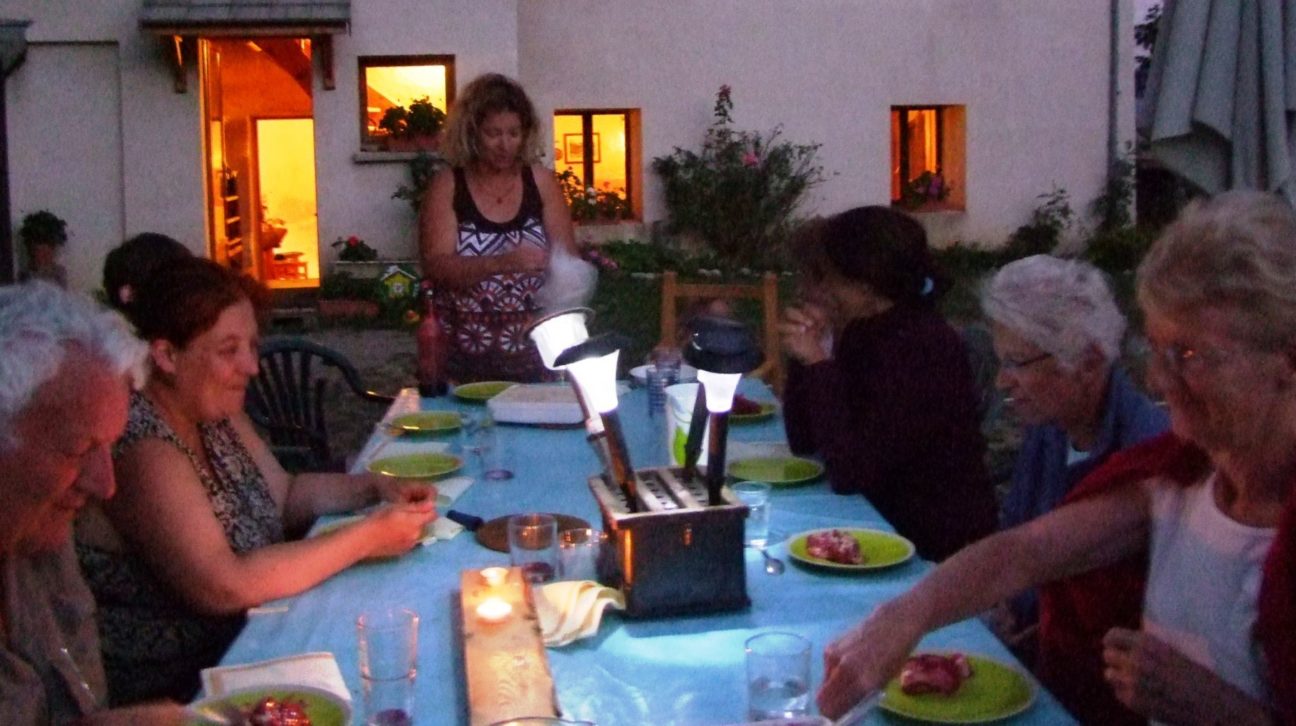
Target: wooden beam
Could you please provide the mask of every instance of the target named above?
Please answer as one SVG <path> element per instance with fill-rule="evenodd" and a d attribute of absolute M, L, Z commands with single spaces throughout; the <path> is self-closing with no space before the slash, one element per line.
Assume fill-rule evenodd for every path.
<path fill-rule="evenodd" d="M 327 90 L 334 90 L 336 86 L 334 68 L 333 35 L 318 35 L 313 38 L 313 47 L 317 48 L 320 58 L 322 78 L 322 89 Z"/>

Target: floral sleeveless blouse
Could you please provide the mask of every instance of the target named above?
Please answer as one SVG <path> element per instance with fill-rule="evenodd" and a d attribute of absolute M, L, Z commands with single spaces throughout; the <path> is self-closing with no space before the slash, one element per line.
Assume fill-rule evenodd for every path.
<path fill-rule="evenodd" d="M 498 379 L 526 382 L 544 379 L 547 373 L 533 344 L 524 332 L 539 307 L 535 297 L 544 283 L 544 274 L 512 272 L 489 276 L 464 289 L 438 289 L 435 294 L 436 309 L 449 349 L 447 368 L 449 376 L 455 382 Z M 494 256 L 506 254 L 526 244 L 548 250 L 549 244 L 542 222 L 542 202 L 531 167 L 521 169 L 523 193 L 522 202 L 514 219 L 501 223 L 491 221 L 480 212 L 472 198 L 462 169 L 454 169 L 455 186 L 453 204 L 458 224 L 456 254 L 463 256 Z"/>
<path fill-rule="evenodd" d="M 195 612 L 152 572 L 145 561 L 130 552 L 112 552 L 80 543 L 76 546 L 82 570 L 98 605 L 99 632 L 111 699 L 114 705 L 155 698 L 172 698 L 186 703 L 197 692 L 199 670 L 216 664 L 243 625 L 245 616 L 213 616 Z M 181 441 L 145 396 L 133 393 L 126 432 L 114 447 L 114 459 L 138 441 L 158 438 L 180 449 L 194 466 L 233 552 L 240 553 L 285 541 L 281 519 L 265 479 L 228 419 L 199 426 L 211 471 L 202 466 L 200 456 Z"/>

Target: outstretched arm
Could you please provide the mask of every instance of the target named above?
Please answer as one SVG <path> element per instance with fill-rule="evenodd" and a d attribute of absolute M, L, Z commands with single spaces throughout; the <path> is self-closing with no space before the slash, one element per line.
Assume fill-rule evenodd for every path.
<path fill-rule="evenodd" d="M 1101 497 L 1068 505 L 1022 526 L 992 536 L 962 550 L 935 569 L 907 593 L 878 607 L 869 617 L 825 648 L 825 679 L 817 697 L 820 710 L 825 716 L 838 717 L 894 676 L 925 632 L 972 616 L 1027 587 L 1115 562 L 1146 542 L 1147 500 L 1143 487 L 1135 486 Z"/>

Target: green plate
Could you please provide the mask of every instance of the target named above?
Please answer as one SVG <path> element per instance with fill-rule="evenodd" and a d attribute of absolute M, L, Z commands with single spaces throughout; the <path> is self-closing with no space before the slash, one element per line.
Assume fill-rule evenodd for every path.
<path fill-rule="evenodd" d="M 790 457 L 756 457 L 737 460 L 728 464 L 727 474 L 737 479 L 766 482 L 775 486 L 807 483 L 823 475 L 823 466 L 818 462 L 809 459 Z"/>
<path fill-rule="evenodd" d="M 405 414 L 394 418 L 390 421 L 390 426 L 405 432 L 426 433 L 440 433 L 457 430 L 462 425 L 459 413 L 447 411 L 425 411 Z"/>
<path fill-rule="evenodd" d="M 223 696 L 203 699 L 186 706 L 184 723 L 188 726 L 199 726 L 215 722 L 210 718 L 204 718 L 202 714 L 217 715 L 222 713 L 219 709 L 221 705 L 230 704 L 247 713 L 268 696 L 280 700 L 302 701 L 312 726 L 350 726 L 351 716 L 349 705 L 335 694 L 322 689 L 306 686 L 283 686 L 279 687 L 255 687 L 237 690 Z"/>
<path fill-rule="evenodd" d="M 508 381 L 482 381 L 458 385 L 453 390 L 453 395 L 461 400 L 479 403 L 483 403 L 493 397 L 516 384 Z"/>
<path fill-rule="evenodd" d="M 983 656 L 966 655 L 974 674 L 952 695 L 931 694 L 908 695 L 901 690 L 898 677 L 889 682 L 880 704 L 881 708 L 902 716 L 931 722 L 953 724 L 976 724 L 999 720 L 1019 714 L 1031 706 L 1035 698 L 1035 689 L 1029 678 L 1012 666 Z"/>
<path fill-rule="evenodd" d="M 388 457 L 375 460 L 368 465 L 368 471 L 400 478 L 430 479 L 446 475 L 460 469 L 464 463 L 459 457 L 445 453 L 429 452 Z"/>
<path fill-rule="evenodd" d="M 870 529 L 838 527 L 812 530 L 795 535 L 789 542 L 788 548 L 790 557 L 795 560 L 811 566 L 851 572 L 861 572 L 885 568 L 900 564 L 908 560 L 914 555 L 915 549 L 913 543 L 898 534 Z M 862 564 L 855 565 L 834 562 L 809 555 L 807 551 L 807 541 L 809 536 L 820 532 L 830 531 L 834 529 L 846 533 L 854 537 L 859 544 L 865 560 Z"/>
<path fill-rule="evenodd" d="M 736 414 L 731 412 L 729 419 L 731 423 L 738 424 L 744 424 L 757 422 L 766 420 L 772 417 L 776 410 L 776 405 L 769 402 L 758 402 L 760 407 L 758 412 L 746 414 Z"/>

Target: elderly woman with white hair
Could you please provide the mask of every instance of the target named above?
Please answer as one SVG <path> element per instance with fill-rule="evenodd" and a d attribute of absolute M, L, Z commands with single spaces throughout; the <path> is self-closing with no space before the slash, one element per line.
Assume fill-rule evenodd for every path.
<path fill-rule="evenodd" d="M 825 649 L 825 679 L 817 699 L 822 713 L 835 717 L 890 680 L 926 632 L 977 613 L 1026 587 L 1082 577 L 1139 557 L 1141 576 L 1110 580 L 1111 592 L 1092 592 L 1086 627 L 1110 626 L 1101 639 L 1101 674 L 1120 703 L 1155 722 L 1255 724 L 1296 723 L 1296 213 L 1276 196 L 1253 192 L 1232 192 L 1191 205 L 1154 245 L 1138 271 L 1138 292 L 1151 353 L 1150 382 L 1168 401 L 1172 432 L 1117 454 L 1073 489 L 1063 507 L 974 544 L 939 566 L 910 591 L 889 602 Z M 1068 613 L 1054 613 L 1046 596 L 1042 624 Z"/>
<path fill-rule="evenodd" d="M 1169 418 L 1129 378 L 1118 362 L 1126 323 L 1101 272 L 1088 263 L 1038 254 L 1005 265 L 988 281 L 982 291 L 982 308 L 991 325 L 995 350 L 1000 363 L 996 383 L 1027 430 L 1014 467 L 1011 486 L 1002 504 L 1001 523 L 1004 528 L 1016 526 L 1054 509 L 1075 484 L 1114 453 L 1165 431 Z M 1035 597 L 1030 594 L 1014 601 L 1012 629 L 1019 633 L 1032 627 L 1037 619 Z"/>

